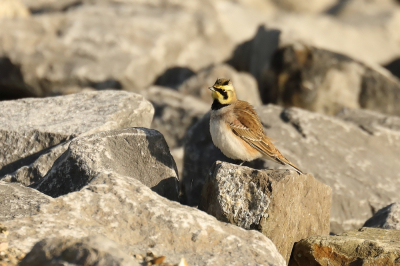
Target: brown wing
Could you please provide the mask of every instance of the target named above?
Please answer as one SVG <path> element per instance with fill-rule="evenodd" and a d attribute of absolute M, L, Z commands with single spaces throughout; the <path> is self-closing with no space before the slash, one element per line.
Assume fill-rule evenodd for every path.
<path fill-rule="evenodd" d="M 251 146 L 274 161 L 285 165 L 289 165 L 296 169 L 297 172 L 302 173 L 300 169 L 294 165 L 282 155 L 279 151 L 273 144 L 271 139 L 264 134 L 263 127 L 259 118 L 253 107 L 247 102 L 238 100 L 236 104 L 235 103 L 234 113 L 236 117 L 230 124 L 230 126 L 233 132 Z"/>

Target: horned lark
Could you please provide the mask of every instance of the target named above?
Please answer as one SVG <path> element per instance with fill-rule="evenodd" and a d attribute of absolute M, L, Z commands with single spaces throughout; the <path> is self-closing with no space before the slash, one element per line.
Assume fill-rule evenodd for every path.
<path fill-rule="evenodd" d="M 213 86 L 208 88 L 212 91 L 213 100 L 210 122 L 210 131 L 213 142 L 226 156 L 232 159 L 246 161 L 251 161 L 255 159 L 263 157 L 283 165 L 288 165 L 294 168 L 301 175 L 302 171 L 283 156 L 273 144 L 270 138 L 265 135 L 263 127 L 257 114 L 253 108 L 248 102 L 237 99 L 235 90 L 230 80 L 222 78 L 217 80 Z"/>

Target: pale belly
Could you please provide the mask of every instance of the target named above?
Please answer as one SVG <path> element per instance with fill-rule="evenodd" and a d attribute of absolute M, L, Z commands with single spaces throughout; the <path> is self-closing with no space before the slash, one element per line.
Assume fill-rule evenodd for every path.
<path fill-rule="evenodd" d="M 258 158 L 262 156 L 258 151 L 252 148 L 242 140 L 234 134 L 225 122 L 216 119 L 210 118 L 210 131 L 211 135 L 214 145 L 218 147 L 222 152 L 226 156 L 232 159 L 246 161 L 251 161 Z"/>

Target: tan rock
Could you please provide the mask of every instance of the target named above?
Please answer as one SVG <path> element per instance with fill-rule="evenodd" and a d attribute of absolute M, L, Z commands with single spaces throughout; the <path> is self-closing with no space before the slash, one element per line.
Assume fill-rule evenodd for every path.
<path fill-rule="evenodd" d="M 367 266 L 380 266 L 399 265 L 400 249 L 400 230 L 390 230 L 371 228 L 362 228 L 359 230 L 350 231 L 336 236 L 318 236 L 312 237 L 302 240 L 295 244 L 289 266 L 318 265 L 329 266 L 327 265 L 340 266 L 360 265 Z"/>
<path fill-rule="evenodd" d="M 328 186 L 316 180 L 310 175 L 299 175 L 293 171 L 283 170 L 269 170 L 259 171 L 249 168 L 221 162 L 216 162 L 204 184 L 199 209 L 203 210 L 220 220 L 234 224 L 246 229 L 254 229 L 261 232 L 274 242 L 278 250 L 288 262 L 294 243 L 309 236 L 329 234 L 329 221 L 332 191 Z"/>
<path fill-rule="evenodd" d="M 1 1 L 0 2 L 0 19 L 11 18 L 24 18 L 29 17 L 30 13 L 27 7 L 19 0 L 3 0 Z"/>

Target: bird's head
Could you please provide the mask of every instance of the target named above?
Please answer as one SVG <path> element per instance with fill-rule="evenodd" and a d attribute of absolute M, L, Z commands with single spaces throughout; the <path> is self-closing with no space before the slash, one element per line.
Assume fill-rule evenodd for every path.
<path fill-rule="evenodd" d="M 216 80 L 215 84 L 211 87 L 208 88 L 212 91 L 212 98 L 222 104 L 229 104 L 233 103 L 237 100 L 236 93 L 231 81 L 229 79 L 221 78 Z"/>

